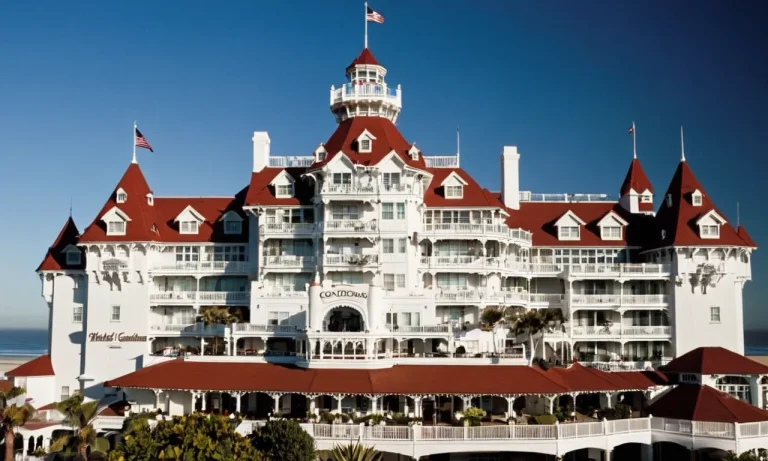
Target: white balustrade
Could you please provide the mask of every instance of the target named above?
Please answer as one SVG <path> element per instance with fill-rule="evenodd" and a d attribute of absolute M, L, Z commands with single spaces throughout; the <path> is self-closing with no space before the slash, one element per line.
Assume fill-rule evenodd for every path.
<path fill-rule="evenodd" d="M 455 156 L 423 156 L 425 163 L 426 167 L 431 168 L 459 168 L 459 157 Z"/>
<path fill-rule="evenodd" d="M 669 275 L 671 268 L 669 264 L 646 263 L 598 263 L 594 264 L 573 264 L 569 266 L 569 272 L 571 275 L 590 276 L 599 276 L 603 275 L 620 276 L 643 275 Z"/>
<path fill-rule="evenodd" d="M 424 223 L 423 227 L 425 234 L 470 234 L 474 237 L 481 235 L 496 235 L 501 237 L 519 240 L 529 244 L 531 243 L 531 233 L 525 230 L 519 229 L 512 229 L 505 225 L 499 224 L 465 223 Z"/>
<path fill-rule="evenodd" d="M 671 326 L 633 326 L 627 327 L 623 327 L 621 332 L 622 336 L 671 336 Z"/>
<path fill-rule="evenodd" d="M 379 261 L 378 254 L 343 254 L 339 255 L 326 255 L 324 258 L 324 265 L 358 265 L 360 266 L 378 264 Z"/>
<path fill-rule="evenodd" d="M 366 221 L 358 220 L 328 220 L 321 224 L 324 232 L 345 232 L 349 233 L 364 232 L 366 231 L 371 232 L 377 231 L 377 221 L 375 220 Z"/>
<path fill-rule="evenodd" d="M 309 167 L 314 163 L 314 157 L 310 156 L 291 156 L 273 157 L 269 156 L 269 167 L 282 168 Z"/>
<path fill-rule="evenodd" d="M 668 295 L 658 294 L 649 294 L 645 295 L 621 295 L 621 304 L 628 306 L 660 306 L 668 304 Z"/>
<path fill-rule="evenodd" d="M 268 332 L 291 333 L 298 331 L 298 327 L 294 325 L 262 325 L 247 323 L 233 323 L 233 331 L 236 333 L 263 333 Z"/>
<path fill-rule="evenodd" d="M 198 298 L 201 303 L 209 302 L 224 303 L 242 303 L 250 301 L 250 292 L 246 291 L 200 291 L 198 294 Z"/>
<path fill-rule="evenodd" d="M 289 234 L 299 235 L 306 234 L 310 234 L 314 233 L 317 225 L 314 223 L 265 223 L 260 226 L 260 232 L 265 235 L 270 234 L 278 234 L 282 235 Z"/>
<path fill-rule="evenodd" d="M 620 295 L 608 294 L 573 294 L 571 298 L 573 304 L 586 305 L 620 305 L 621 301 Z"/>
<path fill-rule="evenodd" d="M 452 330 L 450 325 L 446 324 L 446 325 L 418 326 L 392 325 L 387 325 L 387 328 L 391 331 L 395 331 L 399 333 L 448 333 Z"/>
<path fill-rule="evenodd" d="M 309 268 L 314 267 L 316 259 L 314 256 L 306 256 L 285 255 L 281 256 L 265 256 L 265 266 L 270 267 L 293 268 Z"/>
<path fill-rule="evenodd" d="M 254 265 L 247 261 L 200 261 L 198 262 L 177 262 L 174 264 L 153 266 L 152 270 L 157 272 L 180 273 L 210 273 L 239 274 L 248 274 L 254 270 Z"/>
<path fill-rule="evenodd" d="M 402 93 L 400 88 L 392 89 L 385 84 L 371 83 L 347 83 L 338 88 L 331 88 L 330 97 L 330 103 L 332 106 L 347 101 L 362 100 L 374 100 L 387 102 L 397 107 L 402 107 Z"/>

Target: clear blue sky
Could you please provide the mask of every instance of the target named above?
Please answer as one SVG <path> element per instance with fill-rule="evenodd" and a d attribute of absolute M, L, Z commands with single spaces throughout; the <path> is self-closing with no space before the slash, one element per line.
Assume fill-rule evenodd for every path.
<path fill-rule="evenodd" d="M 67 217 L 71 199 L 80 230 L 90 223 L 130 161 L 133 119 L 155 147 L 155 154 L 141 150 L 139 162 L 157 195 L 231 195 L 247 184 L 251 167 L 251 135 L 254 130 L 268 130 L 275 155 L 308 155 L 333 132 L 335 124 L 328 107 L 330 85 L 343 83 L 345 68 L 363 47 L 363 5 L 362 1 L 288 2 L 222 1 L 80 1 L 74 2 L 9 0 L 0 5 L 0 195 L 4 218 L 0 219 L 0 327 L 45 326 L 48 314 L 34 270 Z M 768 3 L 760 1 L 726 2 L 417 1 L 373 0 L 371 6 L 386 17 L 385 25 L 370 24 L 370 48 L 389 71 L 388 82 L 403 86 L 404 106 L 398 127 L 428 155 L 455 153 L 455 126 L 461 125 L 463 167 L 493 190 L 499 186 L 498 157 L 504 144 L 520 146 L 522 189 L 543 192 L 617 192 L 631 159 L 630 123 L 637 121 L 639 155 L 659 195 L 663 194 L 679 159 L 679 125 L 685 125 L 688 162 L 720 208 L 734 221 L 737 200 L 741 203 L 741 219 L 758 243 L 768 245 L 768 219 L 764 212 L 768 111 Z M 768 327 L 768 256 L 757 252 L 746 294 L 746 325 Z"/>

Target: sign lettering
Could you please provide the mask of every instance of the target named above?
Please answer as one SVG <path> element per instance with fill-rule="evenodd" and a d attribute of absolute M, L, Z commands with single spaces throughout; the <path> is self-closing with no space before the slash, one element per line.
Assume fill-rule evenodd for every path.
<path fill-rule="evenodd" d="M 364 292 L 360 292 L 352 290 L 339 289 L 335 290 L 324 291 L 320 292 L 320 298 L 326 300 L 330 298 L 356 298 L 367 299 L 368 294 Z"/>
<path fill-rule="evenodd" d="M 141 336 L 135 333 L 131 334 L 123 332 L 114 332 L 110 333 L 89 333 L 89 341 L 94 342 L 147 342 L 147 336 Z"/>

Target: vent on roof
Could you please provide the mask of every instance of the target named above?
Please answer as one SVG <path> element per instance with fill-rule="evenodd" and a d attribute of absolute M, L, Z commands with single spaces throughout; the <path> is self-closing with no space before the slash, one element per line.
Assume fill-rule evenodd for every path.
<path fill-rule="evenodd" d="M 151 192 L 146 195 L 146 197 L 148 205 L 153 206 L 154 200 L 153 195 Z"/>

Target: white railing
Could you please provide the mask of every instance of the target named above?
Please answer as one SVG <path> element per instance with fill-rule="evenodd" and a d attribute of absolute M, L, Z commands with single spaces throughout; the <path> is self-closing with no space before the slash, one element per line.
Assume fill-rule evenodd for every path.
<path fill-rule="evenodd" d="M 603 304 L 616 305 L 620 305 L 621 299 L 620 295 L 606 294 L 573 294 L 571 298 L 573 304 L 581 304 L 598 305 Z"/>
<path fill-rule="evenodd" d="M 226 303 L 242 303 L 250 301 L 250 292 L 246 291 L 200 291 L 198 294 L 198 298 L 201 303 L 207 302 Z"/>
<path fill-rule="evenodd" d="M 421 259 L 421 265 L 432 267 L 475 268 L 486 268 L 484 267 L 498 268 L 500 265 L 498 258 L 489 258 L 474 256 L 423 256 Z"/>
<path fill-rule="evenodd" d="M 608 194 L 551 194 L 533 193 L 529 191 L 520 191 L 520 202 L 567 202 L 571 203 L 580 202 L 605 202 L 612 201 Z"/>
<path fill-rule="evenodd" d="M 194 303 L 197 299 L 197 291 L 190 291 L 188 292 L 154 292 L 149 295 L 150 302 L 160 302 L 170 304 L 187 304 Z"/>
<path fill-rule="evenodd" d="M 511 229 L 505 225 L 497 224 L 467 223 L 441 223 L 437 224 L 423 223 L 424 233 L 431 234 L 470 234 L 474 236 L 480 235 L 491 234 L 522 241 L 530 244 L 532 240 L 531 233 L 522 229 Z"/>
<path fill-rule="evenodd" d="M 311 166 L 314 162 L 314 157 L 310 156 L 284 156 L 280 157 L 269 157 L 269 167 L 283 168 L 298 167 L 307 167 Z"/>
<path fill-rule="evenodd" d="M 192 272 L 205 273 L 230 273 L 247 274 L 253 271 L 254 265 L 246 261 L 202 261 L 198 262 L 178 262 L 174 264 L 153 266 L 152 270 L 159 272 L 192 273 Z"/>
<path fill-rule="evenodd" d="M 612 275 L 617 276 L 628 275 L 669 275 L 671 268 L 669 264 L 646 263 L 604 263 L 599 264 L 573 264 L 569 266 L 569 273 L 572 275 Z"/>
<path fill-rule="evenodd" d="M 586 437 L 606 434 L 605 433 L 604 422 L 590 422 L 586 423 L 566 424 L 558 425 L 558 438 L 564 439 Z"/>
<path fill-rule="evenodd" d="M 332 194 L 355 195 L 362 195 L 375 194 L 377 193 L 377 189 L 374 184 L 339 184 L 325 183 L 321 189 L 320 194 Z"/>
<path fill-rule="evenodd" d="M 445 325 L 421 326 L 387 325 L 387 328 L 391 331 L 395 331 L 399 333 L 448 333 L 452 331 L 451 326 L 447 324 Z"/>
<path fill-rule="evenodd" d="M 287 256 L 269 256 L 265 257 L 265 266 L 270 267 L 270 266 L 279 267 L 291 268 L 314 267 L 317 259 L 313 256 L 298 256 L 291 255 Z"/>
<path fill-rule="evenodd" d="M 669 301 L 668 300 L 668 295 L 658 294 L 653 294 L 649 295 L 621 295 L 621 304 L 624 305 L 640 306 L 645 305 L 667 305 Z"/>
<path fill-rule="evenodd" d="M 260 226 L 260 232 L 263 234 L 311 234 L 315 231 L 316 225 L 315 223 L 265 223 Z"/>
<path fill-rule="evenodd" d="M 355 232 L 372 231 L 377 231 L 377 221 L 375 220 L 366 221 L 358 220 L 328 220 L 323 223 L 322 226 L 323 231 L 328 232 L 347 232 L 351 233 Z"/>
<path fill-rule="evenodd" d="M 270 332 L 293 333 L 298 331 L 298 327 L 294 325 L 262 325 L 246 323 L 233 323 L 233 331 L 239 333 L 259 333 Z"/>
<path fill-rule="evenodd" d="M 531 293 L 508 289 L 498 292 L 490 293 L 488 296 L 489 299 L 494 300 L 498 299 L 507 302 L 512 302 L 516 301 L 533 304 L 544 304 L 548 305 L 553 304 L 562 304 L 565 300 L 565 294 L 547 293 Z"/>
<path fill-rule="evenodd" d="M 330 91 L 330 102 L 331 106 L 344 102 L 363 98 L 362 99 L 386 101 L 398 107 L 402 107 L 402 94 L 400 88 L 394 89 L 390 88 L 386 85 L 374 83 L 355 84 L 351 83 L 347 83 L 338 88 L 332 87 Z"/>
<path fill-rule="evenodd" d="M 473 289 L 451 290 L 447 290 L 439 289 L 435 296 L 436 301 L 451 302 L 478 302 L 484 296 L 477 290 Z"/>
<path fill-rule="evenodd" d="M 161 332 L 171 332 L 203 334 L 220 335 L 225 334 L 226 330 L 226 325 L 218 324 L 205 325 L 202 323 L 196 323 L 192 324 L 155 324 L 150 326 L 150 330 Z"/>
<path fill-rule="evenodd" d="M 175 332 L 190 331 L 194 331 L 197 326 L 194 322 L 190 324 L 155 324 L 150 326 L 150 330 L 154 331 L 165 332 Z"/>
<path fill-rule="evenodd" d="M 305 297 L 309 294 L 306 290 L 298 289 L 292 285 L 287 285 L 285 286 L 269 286 L 265 287 L 260 290 L 263 296 L 274 297 Z"/>
<path fill-rule="evenodd" d="M 459 161 L 459 157 L 454 155 L 455 156 L 423 156 L 425 162 L 426 168 L 458 168 L 460 165 Z"/>
<path fill-rule="evenodd" d="M 603 336 L 601 337 L 613 336 L 617 337 L 621 335 L 621 328 L 618 326 L 571 326 L 571 333 L 573 337 L 588 336 Z"/>
<path fill-rule="evenodd" d="M 361 266 L 374 264 L 378 264 L 379 259 L 377 254 L 370 254 L 366 255 L 360 254 L 345 254 L 341 255 L 326 255 L 324 258 L 324 265 L 349 265 L 354 266 L 356 265 Z"/>
<path fill-rule="evenodd" d="M 671 326 L 632 326 L 626 327 L 626 326 L 622 328 L 621 333 L 622 336 L 637 336 L 641 337 L 648 336 L 671 336 Z"/>

